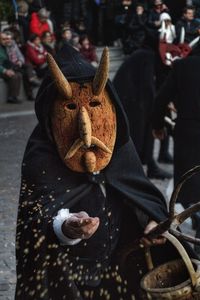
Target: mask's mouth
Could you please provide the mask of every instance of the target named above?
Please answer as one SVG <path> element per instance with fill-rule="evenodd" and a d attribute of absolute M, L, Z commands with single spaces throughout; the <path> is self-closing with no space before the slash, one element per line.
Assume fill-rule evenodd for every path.
<path fill-rule="evenodd" d="M 92 146 L 88 147 L 85 145 L 81 147 L 82 149 L 87 150 L 97 150 L 98 149 L 96 145 L 92 144 L 90 145 Z"/>
<path fill-rule="evenodd" d="M 92 151 L 100 149 L 106 153 L 112 154 L 112 151 L 101 141 L 97 138 L 92 136 L 91 139 L 91 143 L 88 148 L 85 144 L 80 138 L 75 141 L 65 156 L 65 158 L 63 159 L 67 160 L 73 157 L 80 148 L 84 149 L 85 150 L 90 150 Z"/>

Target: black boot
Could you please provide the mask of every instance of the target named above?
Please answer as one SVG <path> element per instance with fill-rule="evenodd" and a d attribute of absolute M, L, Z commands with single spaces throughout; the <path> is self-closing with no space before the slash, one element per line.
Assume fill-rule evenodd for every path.
<path fill-rule="evenodd" d="M 147 169 L 147 176 L 152 179 L 162 179 L 160 180 L 167 179 L 171 179 L 173 175 L 170 172 L 166 171 L 159 167 L 159 166 L 153 159 L 149 164 L 148 162 Z"/>

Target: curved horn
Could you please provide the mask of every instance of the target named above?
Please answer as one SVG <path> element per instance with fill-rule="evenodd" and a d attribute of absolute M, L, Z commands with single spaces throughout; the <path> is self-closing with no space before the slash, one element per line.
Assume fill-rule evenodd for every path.
<path fill-rule="evenodd" d="M 103 90 L 104 89 L 108 78 L 109 72 L 109 51 L 108 47 L 105 47 L 102 54 L 99 66 L 96 72 L 93 82 L 93 91 L 94 95 L 98 96 Z"/>
<path fill-rule="evenodd" d="M 47 56 L 47 62 L 52 76 L 55 81 L 57 87 L 60 94 L 62 94 L 65 98 L 70 99 L 72 96 L 72 90 L 70 85 L 68 81 L 63 74 L 59 68 L 56 62 L 52 56 L 52 55 L 48 53 Z"/>

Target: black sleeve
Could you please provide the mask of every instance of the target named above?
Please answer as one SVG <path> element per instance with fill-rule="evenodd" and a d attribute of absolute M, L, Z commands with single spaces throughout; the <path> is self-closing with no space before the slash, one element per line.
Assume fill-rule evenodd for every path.
<path fill-rule="evenodd" d="M 175 26 L 176 30 L 176 32 L 178 40 L 180 39 L 181 29 L 183 26 L 184 28 L 184 24 L 180 21 L 178 21 Z"/>
<path fill-rule="evenodd" d="M 155 100 L 155 106 L 153 116 L 153 128 L 156 129 L 160 129 L 164 127 L 164 119 L 166 110 L 168 103 L 173 102 L 175 98 L 176 94 L 176 66 L 174 66 L 174 67 L 169 74 L 167 78 L 159 90 Z"/>

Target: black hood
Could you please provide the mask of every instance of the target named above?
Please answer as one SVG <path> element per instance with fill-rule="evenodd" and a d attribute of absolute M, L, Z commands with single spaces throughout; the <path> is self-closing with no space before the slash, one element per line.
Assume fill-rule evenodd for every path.
<path fill-rule="evenodd" d="M 69 45 L 66 42 L 55 58 L 58 65 L 68 81 L 81 83 L 84 82 L 92 82 L 96 72 L 96 68 L 94 68 L 91 64 L 87 62 L 79 52 Z M 41 86 L 37 95 L 35 105 L 35 109 L 36 115 L 41 126 L 46 132 L 50 140 L 52 140 L 52 135 L 51 135 L 49 118 L 53 102 L 56 98 L 58 94 L 58 91 L 55 85 L 49 72 L 48 72 Z M 126 143 L 129 139 L 129 128 L 127 119 L 118 96 L 113 86 L 109 80 L 108 80 L 106 88 L 115 106 L 117 115 L 117 135 L 116 146 L 121 146 Z"/>

